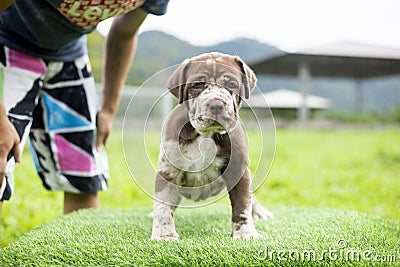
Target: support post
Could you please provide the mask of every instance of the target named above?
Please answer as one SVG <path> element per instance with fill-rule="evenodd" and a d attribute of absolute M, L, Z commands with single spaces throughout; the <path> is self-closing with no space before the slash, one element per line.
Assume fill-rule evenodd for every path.
<path fill-rule="evenodd" d="M 301 103 L 298 112 L 298 119 L 301 124 L 304 125 L 307 123 L 309 116 L 309 110 L 307 104 L 307 99 L 309 91 L 310 75 L 310 69 L 308 64 L 304 61 L 301 61 L 298 67 L 298 73 L 299 89 L 302 97 L 301 99 Z"/>
<path fill-rule="evenodd" d="M 355 113 L 356 115 L 360 115 L 362 114 L 364 110 L 364 106 L 363 87 L 362 78 L 358 77 L 356 78 L 355 79 Z"/>

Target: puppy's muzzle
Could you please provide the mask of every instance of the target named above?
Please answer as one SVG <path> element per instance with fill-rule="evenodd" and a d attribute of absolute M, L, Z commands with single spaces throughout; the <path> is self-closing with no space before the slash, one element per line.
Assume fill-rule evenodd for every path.
<path fill-rule="evenodd" d="M 235 127 L 237 119 L 235 105 L 233 97 L 228 91 L 222 88 L 214 86 L 206 89 L 197 97 L 190 100 L 189 105 L 190 112 L 189 113 L 190 121 L 193 127 L 199 132 L 203 134 L 208 135 L 214 132 L 229 132 Z"/>
<path fill-rule="evenodd" d="M 208 107 L 210 113 L 216 116 L 221 115 L 223 111 L 225 108 L 225 104 L 222 100 L 216 99 L 212 99 L 207 103 L 207 107 Z"/>

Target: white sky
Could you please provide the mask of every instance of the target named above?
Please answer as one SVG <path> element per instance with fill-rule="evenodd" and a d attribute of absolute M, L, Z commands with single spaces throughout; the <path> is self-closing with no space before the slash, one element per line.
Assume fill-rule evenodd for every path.
<path fill-rule="evenodd" d="M 351 41 L 396 48 L 400 48 L 400 0 L 395 0 L 170 0 L 167 13 L 163 16 L 148 16 L 141 30 L 161 30 L 176 36 L 195 45 L 209 45 L 239 37 L 253 38 L 259 41 L 274 45 L 284 50 L 294 51 L 337 41 Z"/>

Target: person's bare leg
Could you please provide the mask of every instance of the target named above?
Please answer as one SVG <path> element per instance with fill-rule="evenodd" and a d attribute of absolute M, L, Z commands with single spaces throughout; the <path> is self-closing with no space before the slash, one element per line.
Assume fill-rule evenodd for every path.
<path fill-rule="evenodd" d="M 66 214 L 80 209 L 91 208 L 100 208 L 100 203 L 99 198 L 97 193 L 81 194 L 77 194 L 64 192 L 64 214 Z"/>

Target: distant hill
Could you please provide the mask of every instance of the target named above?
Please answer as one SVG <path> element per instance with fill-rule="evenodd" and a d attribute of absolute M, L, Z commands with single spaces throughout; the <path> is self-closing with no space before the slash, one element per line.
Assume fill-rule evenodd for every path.
<path fill-rule="evenodd" d="M 165 68 L 181 63 L 183 60 L 205 52 L 221 52 L 240 56 L 244 60 L 248 62 L 277 54 L 282 52 L 278 48 L 265 44 L 260 43 L 254 40 L 245 38 L 240 38 L 206 47 L 207 46 L 194 46 L 173 36 L 160 31 L 148 31 L 142 33 L 139 37 L 137 53 L 129 77 L 129 82 L 136 83 L 140 83 L 155 73 Z"/>
<path fill-rule="evenodd" d="M 222 42 L 218 44 L 207 47 L 204 47 L 202 52 L 211 52 L 215 51 L 240 56 L 244 61 L 248 62 L 252 62 L 277 55 L 283 53 L 281 50 L 273 46 L 267 44 L 261 43 L 253 39 L 245 38 L 238 38 L 226 42 Z"/>
<path fill-rule="evenodd" d="M 172 35 L 159 31 L 147 31 L 140 34 L 136 55 L 127 79 L 127 84 L 135 85 L 139 85 L 154 74 L 166 68 L 180 63 L 185 59 L 202 53 L 215 51 L 239 56 L 248 63 L 275 56 L 283 52 L 276 47 L 247 38 L 239 38 L 209 46 L 195 46 Z M 400 75 L 380 78 L 368 79 L 363 81 L 364 94 L 364 99 L 363 107 L 364 111 L 385 112 L 396 106 L 400 108 Z M 310 93 L 331 99 L 332 103 L 332 109 L 342 111 L 354 113 L 354 80 L 350 79 L 336 79 L 314 78 L 311 82 Z M 88 36 L 89 55 L 91 59 L 93 72 L 97 81 L 101 82 L 101 67 L 103 55 L 103 48 L 104 38 L 96 31 Z M 264 92 L 284 88 L 295 90 L 299 89 L 296 77 L 262 76 L 258 75 L 258 87 Z"/>
<path fill-rule="evenodd" d="M 133 84 L 140 84 L 154 74 L 166 68 L 177 64 L 189 56 L 199 53 L 201 49 L 190 44 L 171 35 L 158 31 L 147 31 L 149 32 L 144 32 L 139 36 L 138 47 L 127 82 Z"/>
<path fill-rule="evenodd" d="M 154 74 L 163 69 L 180 63 L 185 59 L 206 52 L 220 52 L 240 56 L 245 62 L 251 62 L 276 55 L 283 52 L 276 47 L 261 43 L 255 40 L 246 38 L 239 38 L 209 46 L 195 46 L 172 35 L 159 31 L 147 31 L 140 34 L 135 58 L 127 80 L 127 84 L 138 85 Z M 92 32 L 88 37 L 89 55 L 91 59 L 93 72 L 95 75 L 96 80 L 100 81 L 101 73 L 101 67 L 103 55 L 103 47 L 104 37 L 100 35 L 97 31 Z"/>

